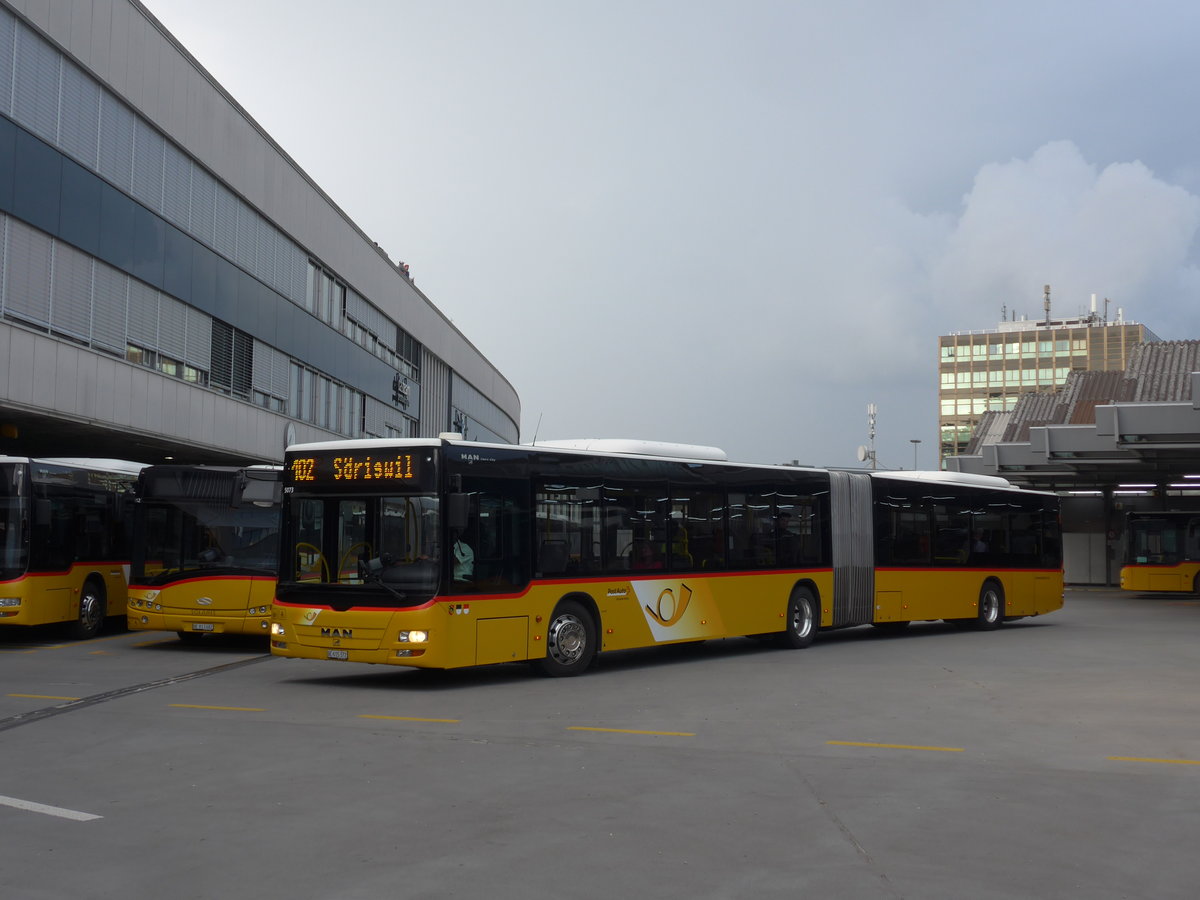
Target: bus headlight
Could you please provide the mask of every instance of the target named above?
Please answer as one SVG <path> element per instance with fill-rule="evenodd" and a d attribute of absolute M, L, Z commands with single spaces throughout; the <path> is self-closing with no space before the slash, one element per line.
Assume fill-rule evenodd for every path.
<path fill-rule="evenodd" d="M 21 605 L 21 598 L 17 597 L 0 597 L 0 607 L 17 607 Z"/>
<path fill-rule="evenodd" d="M 428 636 L 427 632 L 420 630 L 414 630 L 410 631 L 400 631 L 398 638 L 399 642 L 412 643 L 423 643 L 428 640 Z"/>
<path fill-rule="evenodd" d="M 156 590 L 147 591 L 142 595 L 148 604 L 153 601 L 156 600 L 160 593 L 160 591 Z"/>
<path fill-rule="evenodd" d="M 272 622 L 270 628 L 270 634 L 274 637 L 282 637 L 286 635 L 286 630 L 283 624 L 276 622 Z"/>

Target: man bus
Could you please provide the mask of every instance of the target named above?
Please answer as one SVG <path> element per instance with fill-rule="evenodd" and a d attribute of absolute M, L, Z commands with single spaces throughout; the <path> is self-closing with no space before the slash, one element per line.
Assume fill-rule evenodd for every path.
<path fill-rule="evenodd" d="M 138 480 L 134 519 L 134 548 L 127 615 L 130 630 L 175 631 L 184 642 L 194 642 L 213 634 L 268 634 L 278 559 L 281 470 L 277 467 L 227 467 L 158 465 L 147 468 Z"/>
<path fill-rule="evenodd" d="M 83 640 L 97 635 L 108 617 L 119 615 L 125 609 L 130 550 L 130 527 L 134 481 L 142 465 L 119 460 L 39 459 L 0 456 L 0 625 L 32 626 L 66 622 L 70 635 Z"/>
<path fill-rule="evenodd" d="M 1200 511 L 1130 512 L 1126 525 L 1125 557 L 1120 573 L 1120 587 L 1127 591 L 1200 593 Z"/>
<path fill-rule="evenodd" d="M 279 656 L 446 668 L 525 660 L 547 675 L 575 675 L 587 669 L 598 652 L 743 635 L 773 636 L 790 648 L 808 646 L 819 629 L 869 624 L 898 629 L 911 621 L 943 619 L 991 630 L 1007 620 L 1055 611 L 1063 601 L 1062 554 L 1057 498 L 1014 488 L 1003 479 L 942 473 L 868 473 L 730 463 L 719 450 L 670 444 L 600 441 L 527 447 L 446 440 L 369 440 L 292 446 L 286 451 L 281 567 L 272 628 L 272 652 Z"/>

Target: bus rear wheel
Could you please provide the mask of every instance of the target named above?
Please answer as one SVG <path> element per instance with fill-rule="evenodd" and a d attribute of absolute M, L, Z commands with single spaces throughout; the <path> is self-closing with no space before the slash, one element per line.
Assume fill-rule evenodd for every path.
<path fill-rule="evenodd" d="M 782 639 L 783 646 L 792 649 L 802 649 L 811 645 L 815 637 L 819 621 L 817 604 L 814 596 L 808 588 L 796 588 L 789 599 L 786 614 L 786 624 Z"/>
<path fill-rule="evenodd" d="M 997 582 L 989 581 L 982 586 L 979 599 L 977 615 L 974 621 L 974 625 L 977 630 L 993 630 L 999 626 L 1003 620 L 1004 600 L 1003 589 Z"/>
<path fill-rule="evenodd" d="M 540 674 L 553 677 L 581 675 L 591 664 L 597 651 L 596 626 L 591 616 L 580 603 L 568 600 L 560 603 L 551 617 L 546 634 L 546 657 L 533 661 L 533 668 Z"/>
<path fill-rule="evenodd" d="M 100 632 L 106 617 L 107 605 L 103 587 L 93 579 L 88 579 L 81 590 L 79 602 L 79 610 L 77 618 L 70 627 L 70 633 L 73 638 L 82 640 L 93 638 Z"/>

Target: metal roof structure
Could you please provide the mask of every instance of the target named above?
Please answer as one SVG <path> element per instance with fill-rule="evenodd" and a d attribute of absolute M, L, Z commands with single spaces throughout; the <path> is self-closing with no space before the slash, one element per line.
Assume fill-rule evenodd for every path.
<path fill-rule="evenodd" d="M 1024 395 L 1010 413 L 989 414 L 965 455 L 947 458 L 947 467 L 953 471 L 1002 476 L 1025 486 L 1054 490 L 1107 489 L 1129 481 L 1162 485 L 1179 484 L 1187 476 L 1200 476 L 1200 340 L 1151 342 L 1140 347 L 1125 372 L 1075 372 L 1059 393 Z"/>

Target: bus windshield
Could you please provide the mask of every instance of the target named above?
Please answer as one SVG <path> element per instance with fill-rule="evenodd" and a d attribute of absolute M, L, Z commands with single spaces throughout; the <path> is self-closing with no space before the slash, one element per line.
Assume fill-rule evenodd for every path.
<path fill-rule="evenodd" d="M 144 537 L 137 550 L 132 576 L 136 583 L 165 584 L 182 578 L 220 574 L 274 574 L 278 553 L 278 509 L 247 504 L 238 508 L 218 507 L 204 500 L 155 500 L 144 502 Z"/>
<path fill-rule="evenodd" d="M 439 590 L 441 563 L 439 501 L 434 495 L 328 497 L 295 495 L 288 497 L 290 532 L 280 581 L 297 585 L 339 585 L 353 590 L 352 596 L 340 595 L 341 602 L 357 606 L 410 606 L 429 599 Z"/>
<path fill-rule="evenodd" d="M 1132 518 L 1129 524 L 1128 562 L 1143 565 L 1174 565 L 1186 560 L 1200 559 L 1200 517 L 1165 515 L 1161 517 Z"/>
<path fill-rule="evenodd" d="M 11 580 L 25 573 L 28 555 L 28 513 L 23 492 L 25 466 L 21 464 L 6 464 L 0 467 L 0 581 Z"/>

